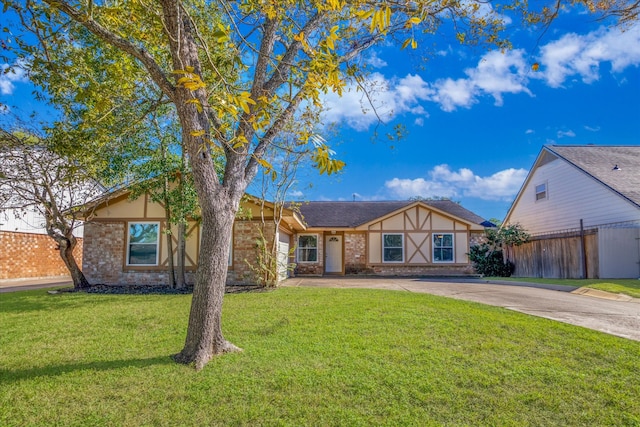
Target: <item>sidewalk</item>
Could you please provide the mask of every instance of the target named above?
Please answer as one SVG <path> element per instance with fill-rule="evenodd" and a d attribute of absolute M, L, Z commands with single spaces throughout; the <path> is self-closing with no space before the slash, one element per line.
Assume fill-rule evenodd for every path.
<path fill-rule="evenodd" d="M 68 276 L 57 276 L 53 277 L 28 278 L 16 279 L 0 279 L 0 293 L 47 288 L 65 286 L 72 286 L 72 279 Z"/>

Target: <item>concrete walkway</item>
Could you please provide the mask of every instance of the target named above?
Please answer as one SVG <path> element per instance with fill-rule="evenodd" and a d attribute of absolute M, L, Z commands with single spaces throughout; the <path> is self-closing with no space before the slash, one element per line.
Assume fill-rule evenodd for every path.
<path fill-rule="evenodd" d="M 413 278 L 384 278 L 378 277 L 356 278 L 339 277 L 333 278 L 292 278 L 284 282 L 284 286 L 296 287 L 361 288 L 392 290 L 425 293 L 487 304 L 588 328 L 633 340 L 640 341 L 640 299 L 625 297 L 598 291 L 594 293 L 571 287 L 520 282 L 489 282 L 479 279 L 435 279 Z"/>
<path fill-rule="evenodd" d="M 0 293 L 12 292 L 26 290 L 40 289 L 54 287 L 69 286 L 73 286 L 73 282 L 69 276 L 58 276 L 54 277 L 35 278 L 19 279 L 4 279 L 0 280 Z"/>

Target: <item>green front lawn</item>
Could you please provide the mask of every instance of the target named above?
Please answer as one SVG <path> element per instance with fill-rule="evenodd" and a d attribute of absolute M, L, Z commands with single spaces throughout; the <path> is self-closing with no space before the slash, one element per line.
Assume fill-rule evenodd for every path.
<path fill-rule="evenodd" d="M 503 426 L 640 425 L 640 343 L 577 327 L 498 308 L 423 294 L 389 291 L 341 289 L 285 288 L 271 292 L 226 295 L 223 324 L 227 337 L 245 352 L 216 358 L 200 372 L 172 362 L 169 355 L 180 350 L 184 340 L 190 296 L 69 294 L 47 295 L 45 290 L 0 294 L 0 426 L 227 426 L 303 426 L 438 425 Z"/>
<path fill-rule="evenodd" d="M 538 283 L 554 284 L 581 287 L 586 287 L 605 291 L 618 294 L 624 294 L 636 298 L 640 298 L 640 279 L 557 279 L 535 278 L 519 278 L 515 277 L 503 278 L 494 277 L 496 278 L 484 278 L 488 280 L 497 280 L 516 281 Z"/>

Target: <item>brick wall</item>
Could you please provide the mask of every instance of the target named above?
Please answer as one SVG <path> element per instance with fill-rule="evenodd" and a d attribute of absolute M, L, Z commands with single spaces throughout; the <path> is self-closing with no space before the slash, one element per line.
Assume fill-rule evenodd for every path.
<path fill-rule="evenodd" d="M 227 282 L 232 283 L 251 283 L 255 284 L 257 281 L 255 272 L 258 267 L 258 239 L 260 235 L 259 231 L 261 227 L 261 221 L 237 221 L 234 225 L 232 263 L 228 273 Z M 269 242 L 272 242 L 275 234 L 273 227 L 269 224 L 265 227 L 264 236 Z"/>
<path fill-rule="evenodd" d="M 366 261 L 367 254 L 366 249 L 366 233 L 344 233 L 344 252 L 345 274 L 373 274 L 373 270 L 367 266 Z"/>
<path fill-rule="evenodd" d="M 84 231 L 85 246 L 83 262 L 83 271 L 88 281 L 92 284 L 127 285 L 169 285 L 169 279 L 168 270 L 155 267 L 147 269 L 139 268 L 132 270 L 125 270 L 125 222 L 115 221 L 113 222 L 94 222 L 86 223 Z M 193 283 L 195 273 L 187 270 L 186 275 L 187 283 Z"/>
<path fill-rule="evenodd" d="M 302 263 L 297 261 L 297 253 L 295 256 L 296 261 L 296 265 L 294 269 L 294 275 L 302 275 L 319 276 L 323 275 L 324 271 L 324 265 L 322 261 L 324 258 L 324 238 L 322 233 L 318 233 L 317 262 L 306 262 Z M 292 241 L 293 246 L 297 248 L 297 240 L 298 236 L 296 235 L 293 242 Z M 308 234 L 314 234 L 313 232 Z"/>
<path fill-rule="evenodd" d="M 85 250 L 83 266 L 83 270 L 90 283 L 95 284 L 128 285 L 163 285 L 169 283 L 168 271 L 155 267 L 147 269 L 139 268 L 132 270 L 125 270 L 125 223 L 118 221 L 112 222 L 93 222 L 85 225 Z M 232 264 L 229 268 L 227 283 L 256 283 L 254 270 L 250 266 L 257 266 L 257 242 L 259 221 L 238 221 L 234 227 L 234 240 L 232 256 Z M 188 283 L 193 283 L 195 278 L 195 271 L 187 271 L 186 276 Z M 268 239 L 272 239 L 274 234 L 273 230 L 268 230 L 264 233 Z"/>
<path fill-rule="evenodd" d="M 346 275 L 364 274 L 377 275 L 417 276 L 428 275 L 466 275 L 475 273 L 471 264 L 446 264 L 414 265 L 372 264 L 367 263 L 367 233 L 344 232 L 344 267 Z M 319 233 L 318 263 L 298 263 L 295 269 L 295 274 L 302 276 L 322 275 L 324 271 L 322 251 L 323 235 Z M 471 233 L 470 240 L 472 244 L 476 244 L 484 239 L 484 232 Z"/>
<path fill-rule="evenodd" d="M 461 275 L 469 275 L 474 273 L 473 267 L 470 265 L 418 265 L 414 266 L 408 265 L 388 265 L 378 265 L 370 266 L 374 274 L 384 276 L 438 276 Z"/>
<path fill-rule="evenodd" d="M 474 246 L 479 245 L 487 241 L 485 232 L 472 232 L 470 235 L 470 247 Z"/>
<path fill-rule="evenodd" d="M 15 232 L 0 231 L 0 279 L 34 278 L 39 277 L 68 276 L 69 272 L 61 258 L 57 249 L 57 243 L 47 235 Z M 82 266 L 82 255 L 83 239 L 77 239 L 78 243 L 74 251 L 75 260 Z"/>

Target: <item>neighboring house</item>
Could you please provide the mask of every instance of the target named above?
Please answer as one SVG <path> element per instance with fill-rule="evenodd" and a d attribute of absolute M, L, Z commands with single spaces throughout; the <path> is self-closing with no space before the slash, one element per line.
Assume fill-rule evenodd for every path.
<path fill-rule="evenodd" d="M 640 146 L 572 146 L 548 145 L 543 147 L 507 215 L 504 224 L 520 223 L 533 237 L 532 242 L 519 247 L 508 249 L 507 255 L 516 266 L 514 276 L 524 277 L 573 278 L 640 278 Z"/>
<path fill-rule="evenodd" d="M 19 279 L 53 277 L 69 277 L 69 272 L 60 256 L 56 242 L 48 236 L 44 227 L 45 219 L 37 212 L 28 210 L 19 216 L 15 215 L 13 210 L 0 210 L 0 280 L 7 279 Z M 82 226 L 73 233 L 78 239 L 78 244 L 74 252 L 76 259 L 80 265 L 82 258 Z"/>
<path fill-rule="evenodd" d="M 397 275 L 456 275 L 473 274 L 473 269 L 467 256 L 470 245 L 482 238 L 485 226 L 492 225 L 452 201 L 376 202 L 317 202 L 301 203 L 299 210 L 285 209 L 279 229 L 274 233 L 272 204 L 265 202 L 262 214 L 260 200 L 248 196 L 241 204 L 242 215 L 234 224 L 228 279 L 232 283 L 255 282 L 254 271 L 250 265 L 256 263 L 257 243 L 263 217 L 267 226 L 264 233 L 269 242 L 277 238 L 281 264 L 281 278 L 291 275 L 364 274 Z M 125 191 L 92 203 L 92 217 L 85 225 L 83 271 L 90 283 L 121 284 L 163 284 L 168 282 L 167 272 L 168 258 L 163 207 L 146 196 L 131 201 Z M 194 220 L 188 226 L 187 249 L 188 282 L 192 282 L 197 260 L 202 229 Z M 286 267 L 295 263 L 293 273 Z"/>

